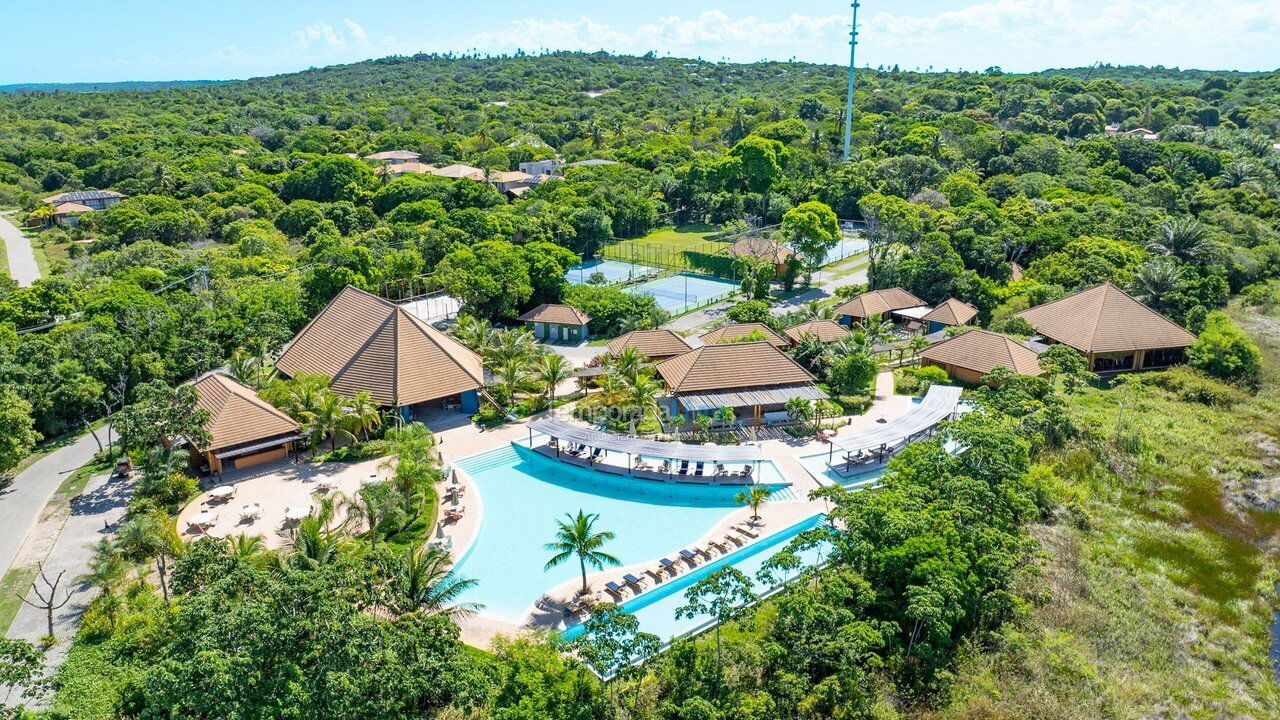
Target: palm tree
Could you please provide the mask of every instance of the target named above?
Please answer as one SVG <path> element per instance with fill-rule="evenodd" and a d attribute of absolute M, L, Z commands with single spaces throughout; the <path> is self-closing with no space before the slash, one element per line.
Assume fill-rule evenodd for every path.
<path fill-rule="evenodd" d="M 627 387 L 628 400 L 639 412 L 641 418 L 651 413 L 661 426 L 661 417 L 657 399 L 662 390 L 662 383 L 647 374 L 638 374 Z"/>
<path fill-rule="evenodd" d="M 355 436 L 344 428 L 348 423 L 349 413 L 344 398 L 331 391 L 326 391 L 320 397 L 317 405 L 311 413 L 307 423 L 313 446 L 327 437 L 330 441 L 331 450 L 336 449 L 336 443 L 339 435 L 343 436 L 348 440 L 354 440 Z"/>
<path fill-rule="evenodd" d="M 683 414 L 673 414 L 668 420 L 668 424 L 672 427 L 675 439 L 678 442 L 680 430 L 687 422 L 687 420 Z"/>
<path fill-rule="evenodd" d="M 767 486 L 755 486 L 741 491 L 735 496 L 735 501 L 741 505 L 751 506 L 753 514 L 751 520 L 753 524 L 759 519 L 759 510 L 760 506 L 767 502 L 772 492 Z"/>
<path fill-rule="evenodd" d="M 557 566 L 575 556 L 579 559 L 582 582 L 581 594 L 586 595 L 589 591 L 586 579 L 587 564 L 598 570 L 603 569 L 605 565 L 620 566 L 621 562 L 614 556 L 603 551 L 605 544 L 616 537 L 612 531 L 595 531 L 594 526 L 599 514 L 586 514 L 580 509 L 576 516 L 566 514 L 566 520 L 557 520 L 556 541 L 544 545 L 545 549 L 555 553 L 544 566 L 544 570 Z"/>
<path fill-rule="evenodd" d="M 807 303 L 803 312 L 804 319 L 809 320 L 813 320 L 834 319 L 834 306 L 825 306 L 819 301 L 812 301 Z"/>
<path fill-rule="evenodd" d="M 1173 257 L 1185 261 L 1200 259 L 1210 251 L 1210 245 L 1208 228 L 1194 218 L 1186 217 L 1167 220 L 1159 226 L 1156 237 L 1148 245 L 1148 249 L 1157 254 Z"/>
<path fill-rule="evenodd" d="M 1176 291 L 1184 271 L 1176 262 L 1166 259 L 1157 259 L 1146 263 L 1135 273 L 1130 289 L 1136 298 L 1145 304 L 1159 309 L 1162 305 L 1164 297 Z"/>
<path fill-rule="evenodd" d="M 494 330 L 488 321 L 468 315 L 460 315 L 453 329 L 453 335 L 464 345 L 474 351 L 483 355 L 493 342 Z"/>
<path fill-rule="evenodd" d="M 794 422 L 801 423 L 809 422 L 813 415 L 813 407 L 809 401 L 799 397 L 788 398 L 785 404 L 785 408 L 788 418 Z"/>
<path fill-rule="evenodd" d="M 78 577 L 77 581 L 98 588 L 101 592 L 101 598 L 97 601 L 99 609 L 106 614 L 110 624 L 114 627 L 121 600 L 115 595 L 115 590 L 127 569 L 124 561 L 110 540 L 103 538 L 95 545 L 95 553 L 87 571 Z"/>
<path fill-rule="evenodd" d="M 224 550 L 227 555 L 243 562 L 254 563 L 260 560 L 265 552 L 265 542 L 261 535 L 252 535 L 239 534 L 224 538 Z"/>
<path fill-rule="evenodd" d="M 711 416 L 704 414 L 699 414 L 694 418 L 694 423 L 702 434 L 705 439 L 710 437 L 710 427 L 713 421 Z"/>
<path fill-rule="evenodd" d="M 369 431 L 382 425 L 383 420 L 379 407 L 373 400 L 368 391 L 359 391 L 352 399 L 349 408 L 348 421 L 351 433 L 363 440 L 367 438 Z"/>
<path fill-rule="evenodd" d="M 297 567 L 312 570 L 334 563 L 346 544 L 342 525 L 332 529 L 330 526 L 337 512 L 336 501 L 332 498 L 326 498 L 321 501 L 319 509 L 301 520 L 296 527 L 291 530 L 288 545 L 290 552 L 290 558 Z"/>
<path fill-rule="evenodd" d="M 483 607 L 477 603 L 454 604 L 455 600 L 476 584 L 475 580 L 455 576 L 450 568 L 451 560 L 448 552 L 443 549 L 419 544 L 405 550 L 393 570 L 393 584 L 394 592 L 390 602 L 393 610 L 399 614 L 415 612 L 431 615 L 443 615 L 456 620 L 470 615 Z"/>
<path fill-rule="evenodd" d="M 1241 160 L 1228 163 L 1223 166 L 1220 174 L 1214 181 L 1215 186 L 1221 188 L 1238 188 L 1251 183 L 1255 183 L 1264 176 L 1255 163 L 1248 161 Z"/>
<path fill-rule="evenodd" d="M 547 389 L 549 407 L 554 407 L 556 388 L 560 383 L 565 381 L 572 375 L 569 362 L 565 357 L 556 353 L 550 353 L 542 357 L 542 361 L 538 369 L 538 379 L 546 385 Z"/>
<path fill-rule="evenodd" d="M 716 421 L 722 426 L 729 426 L 733 424 L 736 418 L 734 410 L 731 407 L 723 406 L 716 410 L 714 416 Z"/>
<path fill-rule="evenodd" d="M 126 522 L 120 529 L 116 538 L 116 545 L 122 556 L 127 560 L 139 563 L 155 560 L 163 598 L 167 605 L 169 599 L 167 581 L 168 562 L 177 555 L 182 546 L 168 518 L 149 515 L 142 515 Z"/>

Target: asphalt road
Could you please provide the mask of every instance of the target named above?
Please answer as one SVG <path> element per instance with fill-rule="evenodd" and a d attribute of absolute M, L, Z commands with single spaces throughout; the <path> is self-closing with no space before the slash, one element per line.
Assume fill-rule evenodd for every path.
<path fill-rule="evenodd" d="M 28 287 L 41 277 L 30 240 L 4 216 L 0 215 L 0 236 L 3 240 L 6 249 L 10 274 L 20 287 Z"/>
<path fill-rule="evenodd" d="M 45 456 L 17 475 L 11 485 L 0 492 L 0 554 L 0 576 L 7 572 L 17 553 L 32 530 L 50 498 L 67 475 L 88 462 L 98 450 L 98 445 L 91 435 L 85 435 L 72 443 Z"/>

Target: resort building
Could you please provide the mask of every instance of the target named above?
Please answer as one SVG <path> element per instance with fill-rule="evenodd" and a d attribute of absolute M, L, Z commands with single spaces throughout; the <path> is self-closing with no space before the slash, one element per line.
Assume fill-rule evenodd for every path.
<path fill-rule="evenodd" d="M 668 389 L 668 412 L 692 418 L 695 414 L 710 414 L 723 407 L 731 408 L 740 422 L 760 424 L 785 418 L 785 403 L 793 397 L 811 401 L 826 398 L 825 394 L 815 385 L 814 378 L 781 350 L 766 341 L 723 344 L 709 344 L 660 363 L 655 367 Z"/>
<path fill-rule="evenodd" d="M 1016 314 L 1026 319 L 1046 343 L 1061 343 L 1072 347 L 1085 354 L 1093 373 L 1107 374 L 1146 369 L 1159 369 L 1182 363 L 1185 358 L 1185 349 L 1196 341 L 1194 335 L 1110 284 L 1106 283 Z"/>
<path fill-rule="evenodd" d="M 56 206 L 53 215 L 53 222 L 60 227 L 71 228 L 77 226 L 79 221 L 79 216 L 84 213 L 93 212 L 93 209 L 85 205 L 72 202 L 65 202 Z"/>
<path fill-rule="evenodd" d="M 944 329 L 951 326 L 961 326 L 969 324 L 979 313 L 978 309 L 974 306 L 954 298 L 950 298 L 921 317 L 921 321 L 926 324 L 924 331 L 930 334 Z"/>
<path fill-rule="evenodd" d="M 436 168 L 436 166 L 413 161 L 393 164 L 382 165 L 374 169 L 375 175 L 388 177 L 393 179 L 410 174 L 431 174 Z"/>
<path fill-rule="evenodd" d="M 292 452 L 295 442 L 301 439 L 299 425 L 291 417 L 258 397 L 254 390 L 221 373 L 213 372 L 205 375 L 192 383 L 198 394 L 196 408 L 210 413 L 206 428 L 211 438 L 203 447 L 188 446 L 191 462 L 195 468 L 205 468 L 210 474 L 219 475 L 226 470 L 247 468 L 258 464 L 285 458 Z"/>
<path fill-rule="evenodd" d="M 728 344 L 738 342 L 763 341 L 777 348 L 786 348 L 790 346 L 790 342 L 762 323 L 731 323 L 699 336 L 700 340 L 706 345 Z"/>
<path fill-rule="evenodd" d="M 835 313 L 839 322 L 845 325 L 851 325 L 856 322 L 864 322 L 869 319 L 882 319 L 888 314 L 900 319 L 917 321 L 930 310 L 925 302 L 902 288 L 888 288 L 864 293 L 853 298 L 837 307 Z"/>
<path fill-rule="evenodd" d="M 588 324 L 591 318 L 579 309 L 568 305 L 543 303 L 517 318 L 540 340 L 556 342 L 578 343 L 588 338 Z"/>
<path fill-rule="evenodd" d="M 420 159 L 420 154 L 415 152 L 404 150 L 389 150 L 375 153 L 364 157 L 365 161 L 376 162 L 382 162 L 391 165 L 395 165 L 407 163 L 415 163 Z"/>
<path fill-rule="evenodd" d="M 529 182 L 533 176 L 527 173 L 519 171 L 498 171 L 490 174 L 489 181 L 499 190 L 505 193 L 511 192 L 518 188 L 529 187 Z"/>
<path fill-rule="evenodd" d="M 784 273 L 788 262 L 795 254 L 791 249 L 769 239 L 757 236 L 750 236 L 736 241 L 729 247 L 728 252 L 731 257 L 750 257 L 766 261 L 773 265 L 776 274 L 780 275 Z"/>
<path fill-rule="evenodd" d="M 850 334 L 846 328 L 832 320 L 817 319 L 799 324 L 786 329 L 785 333 L 793 345 L 798 344 L 807 334 L 816 337 L 823 343 L 834 342 L 842 339 Z"/>
<path fill-rule="evenodd" d="M 563 165 L 562 161 L 555 159 L 542 160 L 519 163 L 518 167 L 519 171 L 533 176 L 544 175 L 550 175 Z"/>
<path fill-rule="evenodd" d="M 462 164 L 454 164 L 433 169 L 431 173 L 436 176 L 453 179 L 460 179 L 464 178 L 482 182 L 486 180 L 486 174 L 484 170 L 475 167 Z"/>
<path fill-rule="evenodd" d="M 982 329 L 973 329 L 933 345 L 921 353 L 921 366 L 935 366 L 944 369 L 952 379 L 978 385 L 983 377 L 998 367 L 1005 367 L 1020 375 L 1039 376 L 1042 372 L 1036 352 L 1026 347 L 1009 337 Z"/>
<path fill-rule="evenodd" d="M 396 408 L 408 422 L 419 414 L 440 408 L 456 409 L 468 414 L 478 411 L 478 392 L 484 382 L 482 359 L 478 355 L 402 307 L 348 285 L 292 340 L 276 364 L 277 370 L 290 377 L 302 374 L 316 374 L 330 377 L 333 390 L 347 397 L 366 390 L 380 406 Z"/>
<path fill-rule="evenodd" d="M 81 190 L 61 193 L 43 198 L 42 203 L 56 206 L 66 203 L 74 203 L 88 208 L 95 211 L 101 211 L 123 200 L 126 196 L 121 193 L 109 190 Z"/>
<path fill-rule="evenodd" d="M 686 339 L 669 329 L 654 329 L 629 332 L 610 341 L 606 347 L 608 354 L 616 356 L 628 348 L 633 348 L 652 362 L 659 362 L 687 352 L 693 349 Z"/>

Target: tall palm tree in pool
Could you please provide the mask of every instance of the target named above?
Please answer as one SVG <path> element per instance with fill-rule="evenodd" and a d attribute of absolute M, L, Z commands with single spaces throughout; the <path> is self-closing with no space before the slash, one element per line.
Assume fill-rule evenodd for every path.
<path fill-rule="evenodd" d="M 770 488 L 763 486 L 756 486 L 741 491 L 736 495 L 735 500 L 739 504 L 751 507 L 753 514 L 751 520 L 753 523 L 759 519 L 759 510 L 760 506 L 767 502 L 771 494 Z"/>
<path fill-rule="evenodd" d="M 557 520 L 556 541 L 544 545 L 545 549 L 555 553 L 545 564 L 544 569 L 555 567 L 576 556 L 579 560 L 582 583 L 582 594 L 586 594 L 589 590 L 586 579 L 586 571 L 588 564 L 599 571 L 607 565 L 616 567 L 622 564 L 615 556 L 601 550 L 606 543 L 615 539 L 615 534 L 609 530 L 595 531 L 595 523 L 599 518 L 598 514 L 587 514 L 580 509 L 576 516 L 566 513 L 565 520 Z"/>

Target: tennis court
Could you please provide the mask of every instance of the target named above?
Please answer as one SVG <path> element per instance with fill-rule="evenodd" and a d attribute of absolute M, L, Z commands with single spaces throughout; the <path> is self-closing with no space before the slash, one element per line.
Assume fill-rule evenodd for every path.
<path fill-rule="evenodd" d="M 690 273 L 682 273 L 652 280 L 625 288 L 628 293 L 653 296 L 659 307 L 673 315 L 678 315 L 730 297 L 742 291 L 740 285 L 732 281 L 710 276 Z"/>
<path fill-rule="evenodd" d="M 826 257 L 826 263 L 830 263 L 867 252 L 869 248 L 869 243 L 862 229 L 844 225 L 839 243 L 829 251 Z"/>
<path fill-rule="evenodd" d="M 614 260 L 593 259 L 570 268 L 565 275 L 566 280 L 571 284 L 586 284 L 594 274 L 601 273 L 605 278 L 605 284 L 610 285 L 637 280 L 659 274 L 659 269 L 647 266 Z"/>

